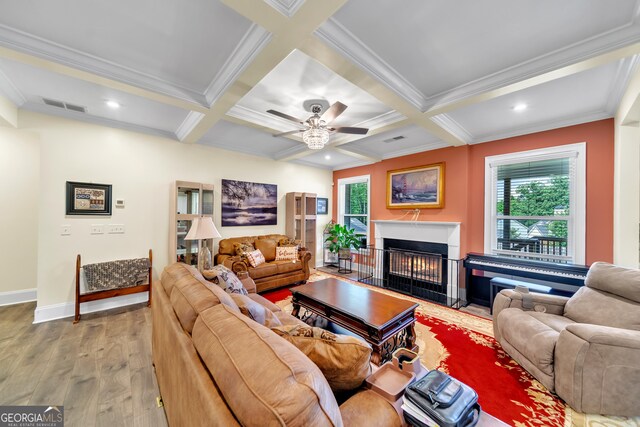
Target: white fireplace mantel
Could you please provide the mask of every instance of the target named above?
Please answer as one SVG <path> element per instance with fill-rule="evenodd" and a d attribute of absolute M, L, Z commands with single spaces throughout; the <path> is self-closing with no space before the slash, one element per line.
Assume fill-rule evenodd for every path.
<path fill-rule="evenodd" d="M 375 237 L 375 246 L 379 249 L 383 249 L 383 239 L 388 238 L 415 241 L 440 243 L 448 245 L 448 258 L 455 260 L 460 258 L 460 222 L 415 221 L 381 220 L 373 220 Z"/>

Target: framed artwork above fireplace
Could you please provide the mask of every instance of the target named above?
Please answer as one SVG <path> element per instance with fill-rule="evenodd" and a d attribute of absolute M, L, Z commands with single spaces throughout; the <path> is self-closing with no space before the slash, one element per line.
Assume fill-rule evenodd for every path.
<path fill-rule="evenodd" d="M 444 174 L 445 162 L 416 167 L 393 170 L 387 171 L 387 209 L 407 209 L 440 208 L 444 208 Z"/>

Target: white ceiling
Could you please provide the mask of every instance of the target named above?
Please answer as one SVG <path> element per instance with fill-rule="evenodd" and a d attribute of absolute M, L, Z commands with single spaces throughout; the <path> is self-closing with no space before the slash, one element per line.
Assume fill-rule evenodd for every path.
<path fill-rule="evenodd" d="M 21 108 L 169 137 L 186 143 L 198 143 L 284 161 L 337 169 L 442 147 L 476 143 L 605 118 L 613 116 L 631 73 L 636 69 L 640 45 L 639 0 L 616 0 L 615 4 L 601 0 L 487 0 L 480 2 L 445 2 L 433 0 L 403 0 L 402 5 L 382 0 L 267 0 L 260 2 L 221 0 L 114 2 L 59 0 L 55 2 L 0 0 L 0 93 Z M 294 137 L 271 137 L 273 133 L 295 129 L 289 122 L 265 112 L 271 108 L 304 120 L 310 115 L 301 107 L 304 100 L 315 98 L 347 104 L 348 108 L 333 124 L 370 128 L 368 136 L 333 135 L 327 148 L 315 153 Z M 88 112 L 78 113 L 44 105 L 42 97 L 84 106 Z M 123 104 L 119 110 L 107 109 L 104 101 L 113 99 Z M 522 101 L 528 108 L 518 113 L 511 108 Z M 404 139 L 387 141 L 401 135 Z"/>

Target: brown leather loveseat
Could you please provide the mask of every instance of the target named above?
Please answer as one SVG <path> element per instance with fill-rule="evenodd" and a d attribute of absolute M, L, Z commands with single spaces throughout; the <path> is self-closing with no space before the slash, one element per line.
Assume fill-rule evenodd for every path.
<path fill-rule="evenodd" d="M 268 328 L 243 315 L 231 297 L 215 285 L 208 282 L 192 267 L 179 263 L 166 267 L 159 284 L 153 288 L 152 322 L 152 351 L 155 370 L 169 425 L 194 427 L 201 426 L 365 426 L 382 427 L 401 426 L 401 420 L 391 404 L 371 390 L 359 391 L 339 406 L 327 381 L 317 366 L 295 346 Z M 274 312 L 282 323 L 299 321 L 283 311 Z M 250 298 L 268 308 L 274 305 L 257 294 L 249 294 Z"/>
<path fill-rule="evenodd" d="M 312 255 L 303 248 L 299 250 L 299 259 L 294 262 L 289 260 L 276 261 L 276 247 L 285 241 L 290 240 L 287 236 L 279 234 L 248 236 L 223 239 L 219 242 L 219 249 L 214 263 L 224 265 L 236 273 L 247 271 L 249 275 L 256 283 L 257 293 L 283 286 L 306 282 L 310 275 L 309 264 Z M 252 248 L 259 249 L 265 257 L 266 262 L 254 268 L 236 252 L 239 245 L 248 245 Z"/>

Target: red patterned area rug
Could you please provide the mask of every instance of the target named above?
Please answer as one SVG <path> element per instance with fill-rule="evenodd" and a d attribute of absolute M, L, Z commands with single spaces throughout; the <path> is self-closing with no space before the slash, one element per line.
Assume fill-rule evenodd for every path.
<path fill-rule="evenodd" d="M 491 320 L 396 293 L 340 278 L 354 284 L 419 303 L 416 315 L 416 331 L 422 364 L 429 369 L 440 369 L 471 386 L 478 392 L 479 400 L 483 410 L 510 425 L 521 427 L 555 426 L 570 427 L 587 427 L 640 426 L 640 418 L 634 419 L 586 415 L 575 412 L 556 396 L 548 391 L 505 353 L 493 337 Z M 286 288 L 262 294 L 268 299 L 290 312 L 292 308 L 290 291 Z M 324 273 L 314 273 L 309 281 L 314 281 L 330 276 Z"/>

